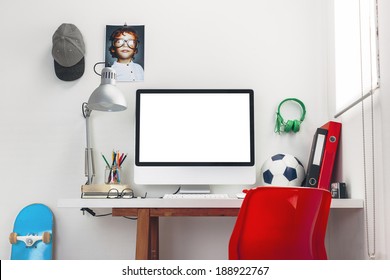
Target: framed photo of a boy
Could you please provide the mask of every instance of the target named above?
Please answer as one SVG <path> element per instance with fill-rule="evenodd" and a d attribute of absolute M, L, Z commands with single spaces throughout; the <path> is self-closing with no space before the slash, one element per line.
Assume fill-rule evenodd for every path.
<path fill-rule="evenodd" d="M 116 72 L 116 80 L 119 81 L 135 82 L 144 80 L 144 25 L 130 26 L 124 25 L 120 26 L 112 25 L 106 25 L 106 34 L 105 63 L 106 67 L 112 67 Z"/>

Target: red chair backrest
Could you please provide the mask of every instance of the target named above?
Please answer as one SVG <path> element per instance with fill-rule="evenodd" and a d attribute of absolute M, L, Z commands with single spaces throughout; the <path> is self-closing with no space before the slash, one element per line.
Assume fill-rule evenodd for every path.
<path fill-rule="evenodd" d="M 331 195 L 329 191 L 323 189 L 299 187 L 271 187 L 265 186 L 249 190 L 243 202 L 229 242 L 229 259 L 238 259 L 257 260 L 262 259 L 277 260 L 284 260 L 295 259 L 299 260 L 322 259 L 327 259 L 325 244 L 325 237 L 331 201 Z"/>

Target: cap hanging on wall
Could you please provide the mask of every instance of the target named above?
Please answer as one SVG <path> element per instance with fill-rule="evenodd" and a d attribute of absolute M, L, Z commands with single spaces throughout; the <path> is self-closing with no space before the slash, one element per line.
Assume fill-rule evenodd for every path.
<path fill-rule="evenodd" d="M 62 23 L 58 28 L 53 35 L 52 40 L 53 44 L 52 51 L 52 55 L 54 59 L 54 65 L 56 76 L 60 79 L 64 81 L 73 81 L 79 78 L 83 75 L 85 67 L 84 57 L 85 51 L 85 46 L 84 42 L 83 37 L 79 29 L 73 24 L 67 23 Z"/>

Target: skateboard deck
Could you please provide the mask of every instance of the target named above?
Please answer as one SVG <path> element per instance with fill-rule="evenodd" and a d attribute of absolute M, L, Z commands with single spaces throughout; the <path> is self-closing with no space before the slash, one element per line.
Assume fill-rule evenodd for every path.
<path fill-rule="evenodd" d="M 9 237 L 10 242 L 12 245 L 11 256 L 11 260 L 48 260 L 52 259 L 53 243 L 52 239 L 53 229 L 53 215 L 51 210 L 45 205 L 36 203 L 37 204 L 32 204 L 25 207 L 20 211 L 15 220 L 13 231 Z"/>

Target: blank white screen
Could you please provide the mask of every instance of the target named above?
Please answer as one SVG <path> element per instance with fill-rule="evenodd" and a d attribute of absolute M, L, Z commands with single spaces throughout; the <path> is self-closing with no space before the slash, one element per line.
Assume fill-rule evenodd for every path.
<path fill-rule="evenodd" d="M 139 162 L 170 163 L 249 163 L 251 159 L 251 147 L 250 143 L 251 137 L 250 114 L 250 95 L 245 93 L 156 93 L 141 94 L 139 113 Z"/>

